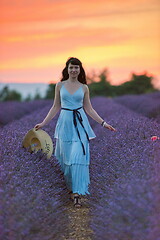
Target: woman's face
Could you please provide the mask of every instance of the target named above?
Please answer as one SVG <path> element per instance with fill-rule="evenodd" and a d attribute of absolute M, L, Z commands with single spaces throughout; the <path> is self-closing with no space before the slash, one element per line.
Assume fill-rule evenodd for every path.
<path fill-rule="evenodd" d="M 68 68 L 68 72 L 69 76 L 73 78 L 74 77 L 78 77 L 78 76 L 80 72 L 80 66 L 78 65 L 74 65 L 70 63 L 69 62 Z"/>

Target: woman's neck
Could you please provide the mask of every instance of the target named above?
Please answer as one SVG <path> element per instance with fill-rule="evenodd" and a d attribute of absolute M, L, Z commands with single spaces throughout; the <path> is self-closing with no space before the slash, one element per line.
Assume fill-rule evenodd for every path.
<path fill-rule="evenodd" d="M 79 82 L 77 78 L 68 78 L 68 80 L 67 81 L 72 83 L 76 83 Z"/>

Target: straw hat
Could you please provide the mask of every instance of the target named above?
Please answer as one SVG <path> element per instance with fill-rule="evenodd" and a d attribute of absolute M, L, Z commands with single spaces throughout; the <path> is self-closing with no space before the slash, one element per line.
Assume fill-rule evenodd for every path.
<path fill-rule="evenodd" d="M 47 158 L 48 160 L 51 156 L 53 151 L 53 143 L 51 138 L 45 131 L 41 129 L 35 130 L 35 128 L 31 128 L 25 136 L 22 142 L 22 147 L 29 148 L 28 150 L 31 152 L 37 152 L 39 150 L 43 150 L 41 151 L 47 154 Z"/>

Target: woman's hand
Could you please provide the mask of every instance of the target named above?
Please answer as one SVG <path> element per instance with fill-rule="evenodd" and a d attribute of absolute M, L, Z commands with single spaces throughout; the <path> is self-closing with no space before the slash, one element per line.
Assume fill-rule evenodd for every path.
<path fill-rule="evenodd" d="M 112 131 L 118 131 L 110 125 L 105 122 L 104 127 L 107 128 Z"/>
<path fill-rule="evenodd" d="M 38 123 L 40 124 L 36 124 L 34 127 L 36 131 L 40 128 L 41 128 L 45 125 L 42 123 Z"/>

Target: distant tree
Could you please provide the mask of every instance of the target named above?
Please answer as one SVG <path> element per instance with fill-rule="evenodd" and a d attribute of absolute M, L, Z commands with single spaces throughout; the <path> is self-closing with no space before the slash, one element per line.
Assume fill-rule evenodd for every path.
<path fill-rule="evenodd" d="M 53 83 L 49 84 L 48 88 L 45 95 L 44 99 L 54 99 L 55 92 L 55 88 L 56 84 L 51 84 Z"/>
<path fill-rule="evenodd" d="M 118 89 L 118 95 L 129 94 L 140 94 L 152 92 L 155 90 L 153 85 L 152 84 L 153 77 L 152 76 L 148 76 L 145 74 L 141 75 L 137 75 L 133 73 L 130 81 L 128 81 L 120 85 Z"/>
<path fill-rule="evenodd" d="M 132 74 L 132 78 L 131 80 L 133 87 L 135 90 L 137 94 L 152 92 L 154 90 L 154 86 L 152 84 L 153 77 L 151 76 L 147 76 L 147 74 L 140 75 Z"/>
<path fill-rule="evenodd" d="M 27 102 L 32 100 L 31 94 L 28 94 L 26 98 L 23 100 Z"/>
<path fill-rule="evenodd" d="M 9 94 L 9 90 L 8 86 L 4 86 L 4 87 L 0 92 L 0 100 L 3 101 L 5 101 L 3 100 L 7 98 Z"/>
<path fill-rule="evenodd" d="M 6 85 L 0 92 L 0 101 L 21 101 L 22 99 L 22 97 L 20 93 L 14 90 L 9 90 L 9 87 Z"/>
<path fill-rule="evenodd" d="M 100 95 L 105 96 L 109 96 L 110 94 L 111 86 L 108 80 L 108 71 L 106 68 L 102 70 L 98 77 L 99 77 L 100 81 L 96 82 L 93 82 L 89 85 L 90 89 L 90 93 L 91 97 L 93 96 Z"/>
<path fill-rule="evenodd" d="M 40 94 L 38 89 L 36 89 L 36 91 L 35 95 L 33 99 L 36 100 L 42 99 L 41 95 Z"/>

